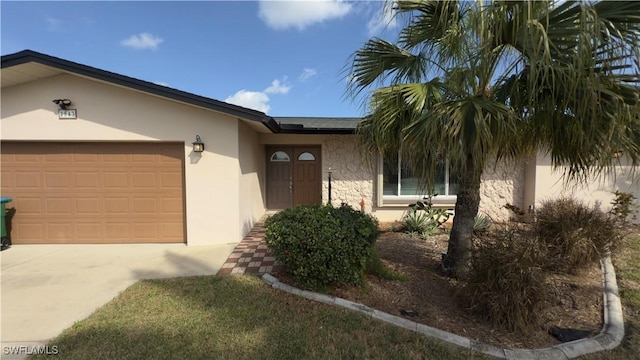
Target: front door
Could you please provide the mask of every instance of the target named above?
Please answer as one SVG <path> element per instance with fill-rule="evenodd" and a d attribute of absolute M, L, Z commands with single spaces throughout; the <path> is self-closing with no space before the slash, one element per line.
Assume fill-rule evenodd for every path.
<path fill-rule="evenodd" d="M 321 202 L 321 170 L 320 147 L 316 146 L 268 146 L 267 151 L 267 208 L 272 209 L 283 209 L 298 205 L 309 205 Z"/>

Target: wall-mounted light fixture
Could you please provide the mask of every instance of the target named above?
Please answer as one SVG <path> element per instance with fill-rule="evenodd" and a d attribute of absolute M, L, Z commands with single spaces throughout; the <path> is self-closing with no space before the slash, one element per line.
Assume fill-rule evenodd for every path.
<path fill-rule="evenodd" d="M 198 135 L 196 135 L 196 141 L 192 143 L 194 152 L 199 153 L 203 152 L 205 148 L 204 144 L 201 140 L 200 136 Z"/>
<path fill-rule="evenodd" d="M 56 99 L 52 100 L 52 102 L 58 105 L 61 110 L 66 110 L 68 106 L 72 104 L 71 100 L 67 99 Z"/>
<path fill-rule="evenodd" d="M 77 113 L 76 109 L 71 109 L 67 108 L 72 104 L 72 101 L 68 99 L 56 99 L 52 100 L 52 102 L 59 106 L 58 113 L 59 119 L 76 119 L 77 117 Z"/>
<path fill-rule="evenodd" d="M 615 158 L 619 158 L 621 157 L 623 153 L 622 150 L 617 150 L 613 153 L 613 157 Z"/>

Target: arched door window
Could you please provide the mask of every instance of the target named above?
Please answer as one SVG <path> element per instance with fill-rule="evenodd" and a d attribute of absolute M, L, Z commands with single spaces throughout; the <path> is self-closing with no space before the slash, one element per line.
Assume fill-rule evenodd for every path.
<path fill-rule="evenodd" d="M 312 161 L 316 160 L 314 155 L 312 153 L 308 152 L 303 152 L 298 156 L 298 160 L 301 161 Z"/>
<path fill-rule="evenodd" d="M 290 161 L 290 157 L 289 156 L 286 152 L 280 151 L 275 151 L 277 152 L 273 153 L 270 159 L 270 161 L 275 162 L 288 162 Z"/>

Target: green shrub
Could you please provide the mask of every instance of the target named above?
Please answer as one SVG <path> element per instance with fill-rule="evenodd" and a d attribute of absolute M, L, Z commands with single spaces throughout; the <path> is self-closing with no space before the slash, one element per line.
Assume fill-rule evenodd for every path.
<path fill-rule="evenodd" d="M 341 284 L 362 284 L 365 268 L 372 255 L 374 244 L 378 236 L 378 223 L 373 217 L 363 214 L 344 204 L 337 208 L 328 205 L 300 206 L 279 212 L 266 220 L 266 242 L 273 249 L 275 257 L 291 272 L 299 284 L 314 289 L 321 289 Z"/>
<path fill-rule="evenodd" d="M 531 231 L 519 230 L 501 230 L 488 232 L 482 235 L 481 240 L 473 250 L 472 267 L 467 284 L 463 289 L 469 300 L 472 309 L 488 320 L 511 331 L 523 331 L 540 322 L 540 312 L 546 300 L 546 274 L 540 265 L 544 264 L 546 255 L 545 249 L 536 239 L 535 234 Z"/>
<path fill-rule="evenodd" d="M 570 198 L 562 198 L 544 202 L 537 212 L 536 231 L 541 242 L 548 247 L 550 264 L 553 270 L 564 272 L 573 273 L 582 268 L 598 262 L 601 258 L 617 248 L 621 242 L 622 237 L 614 217 L 610 216 L 597 208 L 591 208 Z"/>

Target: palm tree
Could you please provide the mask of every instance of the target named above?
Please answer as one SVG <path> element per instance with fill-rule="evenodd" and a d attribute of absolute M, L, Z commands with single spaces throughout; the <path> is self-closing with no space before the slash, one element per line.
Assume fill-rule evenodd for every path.
<path fill-rule="evenodd" d="M 439 159 L 447 157 L 451 172 L 460 179 L 448 252 L 442 264 L 456 276 L 466 277 L 470 268 L 470 254 L 473 224 L 479 208 L 481 176 L 486 167 L 498 162 L 521 159 L 540 151 L 549 155 L 554 166 L 567 166 L 566 180 L 584 181 L 590 176 L 613 170 L 617 163 L 612 154 L 621 149 L 634 167 L 640 163 L 640 77 L 639 73 L 640 45 L 640 1 L 602 1 L 466 1 L 398 0 L 390 3 L 397 16 L 406 18 L 406 26 L 399 32 L 397 44 L 374 37 L 355 52 L 349 66 L 350 85 L 346 94 L 355 98 L 364 90 L 372 91 L 367 98 L 369 113 L 358 127 L 358 139 L 364 154 L 394 158 L 400 154 L 424 182 L 425 190 L 433 188 L 435 170 Z"/>

